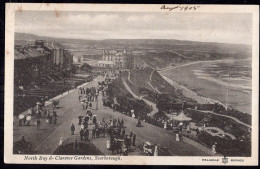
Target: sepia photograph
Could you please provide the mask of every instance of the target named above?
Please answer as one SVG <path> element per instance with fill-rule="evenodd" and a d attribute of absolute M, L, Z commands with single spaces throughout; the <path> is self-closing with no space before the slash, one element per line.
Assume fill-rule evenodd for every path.
<path fill-rule="evenodd" d="M 6 51 L 5 118 L 5 162 L 20 163 L 45 163 L 118 164 L 160 164 L 164 161 L 164 165 L 177 164 L 188 165 L 194 163 L 204 165 L 256 165 L 258 157 L 258 84 L 259 56 L 258 51 L 259 43 L 258 6 L 232 6 L 182 5 L 118 5 L 106 4 L 102 5 L 80 4 L 17 4 L 13 3 L 6 6 L 6 12 L 10 21 L 6 26 Z"/>

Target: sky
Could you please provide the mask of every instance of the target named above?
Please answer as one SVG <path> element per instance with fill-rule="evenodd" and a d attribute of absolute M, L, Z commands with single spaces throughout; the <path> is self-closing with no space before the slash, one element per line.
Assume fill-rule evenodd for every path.
<path fill-rule="evenodd" d="M 16 11 L 15 16 L 15 32 L 28 33 L 43 36 L 62 38 L 85 39 L 93 40 L 112 39 L 168 39 L 187 40 L 205 42 L 215 42 L 237 44 L 244 44 L 251 45 L 252 37 L 252 14 L 224 13 L 200 13 L 152 12 L 75 12 L 35 11 Z"/>

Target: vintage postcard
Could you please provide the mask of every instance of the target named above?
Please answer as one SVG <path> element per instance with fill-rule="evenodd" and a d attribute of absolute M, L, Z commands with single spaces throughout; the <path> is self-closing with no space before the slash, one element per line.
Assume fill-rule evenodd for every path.
<path fill-rule="evenodd" d="M 258 164 L 258 150 L 259 86 L 258 82 L 259 74 L 259 7 L 252 5 L 198 5 L 164 4 L 150 5 L 116 4 L 54 4 L 6 3 L 5 36 L 5 116 L 4 155 L 5 163 L 48 164 L 103 164 L 136 165 L 238 165 L 249 166 Z"/>

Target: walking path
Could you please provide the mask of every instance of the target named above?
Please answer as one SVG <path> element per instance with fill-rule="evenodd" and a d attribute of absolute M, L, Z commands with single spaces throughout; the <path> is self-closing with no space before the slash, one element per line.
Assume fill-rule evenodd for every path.
<path fill-rule="evenodd" d="M 162 93 L 156 88 L 158 87 L 154 88 L 151 83 L 152 79 L 152 76 L 155 71 L 155 70 L 154 68 L 150 75 L 149 80 L 148 82 L 147 82 L 150 87 L 155 91 L 160 94 Z"/>
<path fill-rule="evenodd" d="M 150 106 L 152 106 L 153 110 L 152 108 L 151 116 L 153 116 L 156 112 L 157 114 L 158 110 L 156 106 L 156 104 L 152 103 L 154 102 L 148 101 L 149 100 L 143 98 L 143 96 L 140 97 L 135 94 L 131 89 L 126 82 L 124 78 L 122 78 L 122 81 L 125 87 L 130 94 L 135 98 L 139 100 L 143 100 L 145 102 Z"/>
<path fill-rule="evenodd" d="M 65 139 L 71 137 L 70 128 L 72 122 L 76 128 L 74 137 L 79 135 L 78 116 L 85 114 L 85 110 L 82 110 L 82 106 L 78 99 L 78 93 L 74 91 L 59 100 L 62 107 L 57 110 L 58 120 L 56 125 L 52 124 L 48 124 L 42 121 L 41 125 L 41 129 L 36 129 L 36 126 L 18 126 L 18 119 L 15 119 L 14 124 L 14 128 L 13 132 L 14 138 L 13 142 L 20 140 L 22 136 L 25 136 L 26 141 L 30 141 L 32 144 L 32 148 L 37 150 L 36 154 L 51 154 L 55 151 L 58 146 L 59 141 L 62 136 Z M 103 118 L 108 119 L 111 115 L 113 119 L 124 118 L 124 124 L 127 134 L 131 130 L 136 133 L 137 139 L 144 141 L 142 142 L 148 141 L 154 144 L 158 144 L 165 147 L 168 147 L 171 152 L 176 155 L 183 156 L 213 156 L 211 149 L 205 147 L 194 141 L 187 138 L 184 138 L 182 142 L 176 142 L 175 134 L 171 131 L 167 131 L 163 129 L 153 125 L 143 122 L 142 123 L 142 127 L 136 127 L 138 120 L 134 118 L 125 115 L 118 112 L 114 112 L 111 108 L 107 107 L 103 107 L 101 100 L 101 96 L 99 96 L 98 102 L 98 109 L 93 111 L 94 114 L 97 115 L 97 120 L 101 122 Z M 103 153 L 110 155 L 109 154 L 105 147 L 106 142 L 106 138 L 90 139 Z M 87 83 L 88 87 L 96 86 L 98 81 L 103 79 L 98 76 L 97 81 L 93 81 L 88 84 Z M 93 102 L 93 108 L 96 109 L 96 102 Z M 136 153 L 139 154 L 138 150 L 132 154 Z M 32 122 L 35 122 L 35 119 L 32 119 Z M 126 83 L 123 84 L 129 87 Z M 154 105 L 154 110 L 156 107 Z"/>
<path fill-rule="evenodd" d="M 131 89 L 126 82 L 124 78 L 121 78 L 122 81 L 125 87 L 130 94 L 136 99 L 140 100 L 140 97 L 135 94 Z"/>
<path fill-rule="evenodd" d="M 214 114 L 215 115 L 229 118 L 242 125 L 246 127 L 250 128 L 253 127 L 245 123 L 234 117 L 226 115 L 215 113 L 211 111 L 197 110 L 195 110 L 200 112 Z M 191 109 L 189 108 L 187 109 L 193 110 L 195 109 Z"/>
<path fill-rule="evenodd" d="M 130 70 L 128 73 L 128 81 L 132 84 L 133 84 L 130 78 L 131 74 Z"/>

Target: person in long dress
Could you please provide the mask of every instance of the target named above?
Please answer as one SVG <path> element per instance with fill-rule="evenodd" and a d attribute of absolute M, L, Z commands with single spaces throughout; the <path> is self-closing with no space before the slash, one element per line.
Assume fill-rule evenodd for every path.
<path fill-rule="evenodd" d="M 156 144 L 154 151 L 154 156 L 158 156 L 158 146 Z"/>
<path fill-rule="evenodd" d="M 179 134 L 177 132 L 176 137 L 176 141 L 179 142 L 180 140 Z"/>
<path fill-rule="evenodd" d="M 59 146 L 63 146 L 63 141 L 64 141 L 63 137 L 61 137 L 59 142 Z"/>
<path fill-rule="evenodd" d="M 212 149 L 212 153 L 215 154 L 216 154 L 216 145 L 218 143 L 215 143 L 214 145 L 213 143 Z"/>
<path fill-rule="evenodd" d="M 165 122 L 164 125 L 164 130 L 168 129 L 167 128 L 167 122 Z"/>
<path fill-rule="evenodd" d="M 75 127 L 73 123 L 72 122 L 71 129 L 71 135 L 74 135 Z"/>
<path fill-rule="evenodd" d="M 111 144 L 110 140 L 107 140 L 106 144 L 106 148 L 109 149 L 110 149 L 111 145 Z"/>

